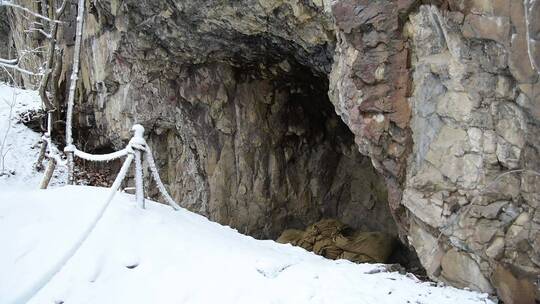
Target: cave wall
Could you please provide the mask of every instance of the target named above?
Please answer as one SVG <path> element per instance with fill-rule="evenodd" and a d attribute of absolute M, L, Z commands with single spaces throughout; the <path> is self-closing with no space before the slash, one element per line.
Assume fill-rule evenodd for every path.
<path fill-rule="evenodd" d="M 240 6 L 193 3 L 177 3 L 175 7 L 159 2 L 144 3 L 125 1 L 121 3 L 101 1 L 90 7 L 86 22 L 81 74 L 82 102 L 76 105 L 78 128 L 88 150 L 111 146 L 119 149 L 129 137 L 130 126 L 137 122 L 145 126 L 164 180 L 173 196 L 181 205 L 240 231 L 260 238 L 276 238 L 286 228 L 303 228 L 324 217 L 337 218 L 357 229 L 386 231 L 392 234 L 398 233 L 389 213 L 385 182 L 375 171 L 369 159 L 358 151 L 350 131 L 336 114 L 327 96 L 328 84 L 327 74 L 331 67 L 333 44 L 330 19 L 322 6 L 313 4 L 254 2 Z"/>

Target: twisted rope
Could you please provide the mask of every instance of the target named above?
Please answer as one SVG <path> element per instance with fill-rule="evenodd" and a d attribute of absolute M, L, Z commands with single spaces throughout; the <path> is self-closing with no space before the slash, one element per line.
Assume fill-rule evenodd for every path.
<path fill-rule="evenodd" d="M 142 161 L 143 157 L 142 153 L 146 153 L 144 159 L 149 167 L 152 177 L 156 184 L 161 195 L 170 206 L 175 210 L 179 210 L 181 208 L 170 195 L 167 190 L 161 179 L 153 157 L 152 152 L 144 138 L 144 127 L 137 124 L 132 127 L 134 134 L 125 148 L 118 151 L 106 154 L 90 154 L 77 149 L 73 144 L 68 144 L 64 150 L 67 153 L 73 153 L 74 156 L 90 161 L 109 161 L 117 159 L 127 155 L 130 160 L 127 166 L 131 165 L 131 163 L 135 158 L 135 185 L 137 204 L 144 209 L 145 205 L 144 197 Z M 123 166 L 114 182 L 121 183 L 125 177 L 125 172 L 122 172 Z M 55 160 L 64 166 L 66 162 L 57 155 L 53 155 Z M 50 138 L 44 135 L 44 140 L 47 140 L 48 146 L 53 147 L 50 143 Z M 113 183 L 112 188 L 120 186 Z M 118 181 L 119 176 L 122 178 Z"/>

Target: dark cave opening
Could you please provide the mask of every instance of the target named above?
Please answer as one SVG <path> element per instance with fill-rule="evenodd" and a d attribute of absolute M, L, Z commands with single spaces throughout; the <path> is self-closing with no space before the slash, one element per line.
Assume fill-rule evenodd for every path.
<path fill-rule="evenodd" d="M 286 62 L 293 62 L 288 70 L 271 77 L 271 83 L 276 91 L 285 92 L 285 100 L 280 112 L 269 114 L 277 116 L 275 127 L 287 129 L 279 135 L 279 140 L 271 147 L 275 151 L 284 150 L 285 160 L 281 169 L 286 180 L 298 178 L 300 187 L 296 187 L 296 197 L 287 199 L 279 208 L 269 208 L 265 217 L 270 219 L 270 227 L 266 224 L 263 231 L 254 231 L 247 228 L 243 232 L 258 237 L 276 239 L 281 231 L 288 229 L 303 229 L 322 219 L 336 219 L 357 231 L 374 231 L 383 232 L 395 237 L 396 245 L 393 253 L 386 262 L 400 264 L 407 270 L 424 277 L 424 272 L 414 251 L 397 239 L 397 227 L 388 206 L 386 185 L 384 179 L 373 167 L 370 158 L 360 154 L 354 140 L 354 135 L 337 114 L 328 96 L 328 75 L 316 72 L 299 64 L 295 64 L 292 58 Z M 302 183 L 309 186 L 302 188 Z M 235 226 L 242 231 L 242 226 Z"/>
<path fill-rule="evenodd" d="M 388 208 L 386 188 L 383 178 L 374 169 L 369 158 L 360 154 L 354 141 L 354 135 L 336 113 L 328 95 L 328 79 L 326 75 L 317 73 L 300 65 L 291 64 L 290 71 L 277 76 L 272 81 L 276 90 L 285 92 L 286 97 L 281 111 L 277 113 L 280 122 L 287 130 L 281 134 L 280 142 L 275 145 L 289 151 L 290 155 L 286 159 L 284 166 L 286 176 L 292 176 L 301 170 L 308 173 L 302 182 L 312 185 L 303 189 L 310 198 L 309 204 L 313 210 L 300 213 L 292 212 L 286 215 L 285 228 L 304 228 L 312 221 L 328 218 L 335 218 L 355 229 L 366 231 L 383 231 L 392 235 L 397 235 L 397 229 Z M 276 237 L 274 232 L 270 237 Z M 296 204 L 290 200 L 289 204 Z"/>

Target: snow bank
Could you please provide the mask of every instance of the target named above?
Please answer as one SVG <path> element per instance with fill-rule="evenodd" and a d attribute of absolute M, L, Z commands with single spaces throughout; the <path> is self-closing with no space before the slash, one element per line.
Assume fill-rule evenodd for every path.
<path fill-rule="evenodd" d="M 447 287 L 437 287 L 397 273 L 377 272 L 381 266 L 328 260 L 298 248 L 269 241 L 256 240 L 184 210 L 174 211 L 168 206 L 148 201 L 146 210 L 137 208 L 133 196 L 119 193 L 95 229 L 71 259 L 65 265 L 58 265 L 65 251 L 78 241 L 107 196 L 107 189 L 77 186 L 71 186 L 47 190 L 0 192 L 0 303 L 15 303 L 29 299 L 29 303 L 197 303 L 356 303 L 453 303 L 491 303 L 486 295 Z M 41 279 L 52 273 L 57 273 L 50 281 Z"/>
<path fill-rule="evenodd" d="M 5 154 L 4 163 L 5 171 L 9 173 L 0 176 L 0 191 L 11 189 L 37 189 L 42 178 L 42 173 L 36 172 L 33 167 L 38 157 L 40 148 L 38 142 L 40 141 L 41 135 L 28 128 L 21 123 L 18 123 L 18 114 L 30 110 L 36 110 L 40 108 L 40 99 L 37 91 L 16 89 L 0 83 L 0 150 L 5 137 L 5 143 L 3 151 Z M 51 182 L 52 187 L 63 184 L 65 173 L 64 168 L 58 168 Z M 2 155 L 0 155 L 0 173 L 2 170 Z"/>

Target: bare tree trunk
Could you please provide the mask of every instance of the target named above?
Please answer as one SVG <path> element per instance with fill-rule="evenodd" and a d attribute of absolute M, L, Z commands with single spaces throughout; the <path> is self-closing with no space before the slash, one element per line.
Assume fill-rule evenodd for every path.
<path fill-rule="evenodd" d="M 61 99 L 59 95 L 58 83 L 60 78 L 63 62 L 62 58 L 63 52 L 61 49 L 55 50 L 54 68 L 52 74 L 52 84 L 50 89 L 50 93 L 55 110 L 53 117 L 53 123 L 60 119 L 59 109 L 61 108 L 60 101 Z"/>
<path fill-rule="evenodd" d="M 56 45 L 56 39 L 59 23 L 55 22 L 51 22 L 49 28 L 49 44 L 46 58 L 44 74 L 40 82 L 38 91 L 44 108 L 47 112 L 47 125 L 46 136 L 52 137 L 52 126 L 53 112 L 58 110 L 57 103 L 58 105 L 57 96 L 56 85 L 58 69 L 58 63 L 59 57 L 57 56 Z M 42 14 L 47 16 L 53 20 L 57 20 L 62 15 L 65 8 L 65 1 L 59 9 L 56 9 L 54 0 L 42 0 Z M 47 141 L 43 141 L 41 147 L 40 152 L 35 167 L 40 172 L 43 168 L 43 161 L 46 155 L 47 147 Z M 51 97 L 55 102 L 53 103 L 47 94 L 47 90 L 50 86 L 52 91 Z M 47 168 L 47 169 L 51 168 L 50 163 Z M 52 81 L 52 85 L 49 85 Z M 49 160 L 51 163 L 53 160 Z"/>
<path fill-rule="evenodd" d="M 66 122 L 66 146 L 73 146 L 72 126 L 73 106 L 74 106 L 75 92 L 78 78 L 80 54 L 82 38 L 83 25 L 85 4 L 85 0 L 78 0 L 78 6 L 76 32 L 75 46 L 74 50 L 72 72 L 70 80 L 71 80 L 68 98 Z M 74 158 L 73 151 L 68 151 L 67 155 L 68 175 L 68 184 L 74 184 Z"/>

